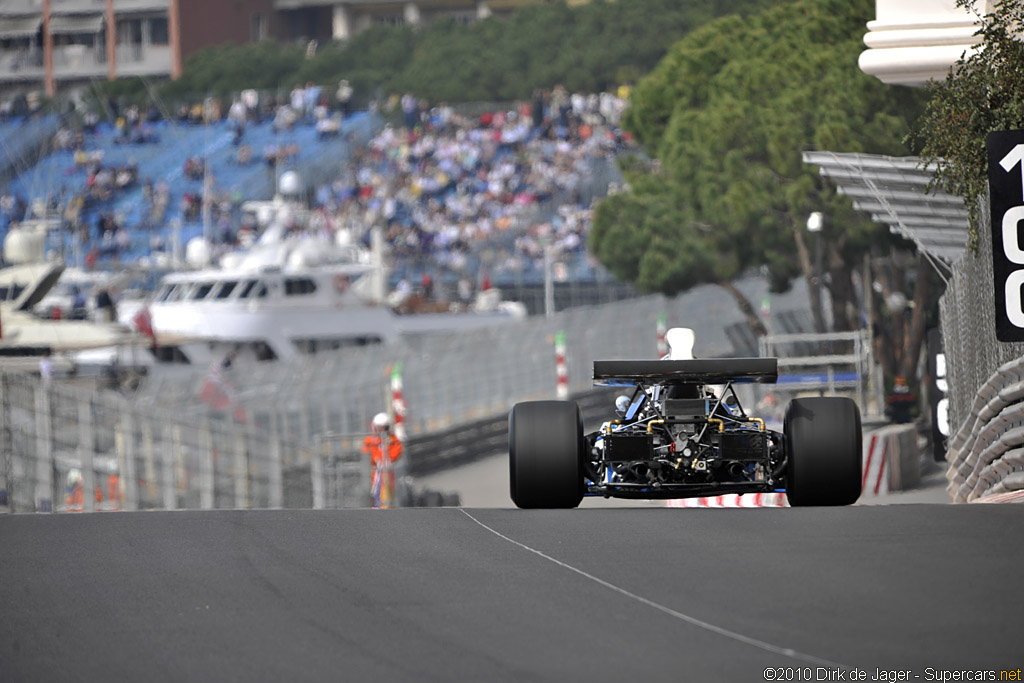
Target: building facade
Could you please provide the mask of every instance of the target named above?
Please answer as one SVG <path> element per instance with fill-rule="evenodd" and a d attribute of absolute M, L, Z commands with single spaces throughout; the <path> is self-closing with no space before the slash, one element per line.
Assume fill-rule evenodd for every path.
<path fill-rule="evenodd" d="M 0 6 L 0 88 L 7 90 L 44 90 L 51 95 L 63 84 L 123 76 L 170 75 L 175 58 L 172 33 L 177 27 L 172 25 L 171 5 L 177 0 L 5 0 Z"/>
<path fill-rule="evenodd" d="M 131 76 L 178 77 L 188 56 L 205 47 L 229 42 L 242 43 L 271 39 L 288 42 L 326 41 L 347 38 L 376 24 L 425 25 L 442 16 L 453 16 L 468 23 L 495 13 L 505 13 L 543 0 L 298 0 L 0 0 L 0 92 L 42 91 L 51 96 L 64 89 L 96 80 Z"/>
<path fill-rule="evenodd" d="M 859 66 L 864 73 L 874 76 L 886 83 L 902 85 L 923 85 L 930 80 L 943 81 L 950 67 L 965 52 L 971 51 L 976 42 L 975 34 L 980 17 L 957 6 L 956 0 L 876 0 L 876 18 L 867 24 L 868 32 L 863 39 L 868 49 L 859 57 Z M 975 10 L 983 15 L 991 11 L 992 0 L 977 0 Z"/>

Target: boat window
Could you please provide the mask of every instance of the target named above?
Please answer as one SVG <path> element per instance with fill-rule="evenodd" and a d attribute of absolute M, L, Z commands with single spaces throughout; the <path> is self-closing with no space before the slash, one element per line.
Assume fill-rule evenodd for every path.
<path fill-rule="evenodd" d="M 285 296 L 312 294 L 316 291 L 316 285 L 314 281 L 309 278 L 285 278 Z"/>
<path fill-rule="evenodd" d="M 0 287 L 0 300 L 4 301 L 8 300 L 8 293 L 9 291 L 7 287 Z"/>
<path fill-rule="evenodd" d="M 174 285 L 163 285 L 156 294 L 155 301 L 162 302 L 167 300 L 174 288 Z"/>
<path fill-rule="evenodd" d="M 166 300 L 169 302 L 178 301 L 184 298 L 185 293 L 188 288 L 188 284 L 176 284 L 171 286 L 171 291 L 169 292 Z"/>
<path fill-rule="evenodd" d="M 265 342 L 253 342 L 253 348 L 255 356 L 258 361 L 268 361 L 275 360 L 277 357 L 272 348 Z"/>
<path fill-rule="evenodd" d="M 10 297 L 13 300 L 18 298 L 21 294 L 24 291 L 25 287 L 21 285 L 15 284 L 12 289 Z"/>
<path fill-rule="evenodd" d="M 238 297 L 239 299 L 254 298 L 264 298 L 267 294 L 267 287 L 262 281 L 256 280 L 248 280 L 243 285 Z"/>
<path fill-rule="evenodd" d="M 200 300 L 206 298 L 216 283 L 200 283 L 191 297 L 194 300 Z"/>
<path fill-rule="evenodd" d="M 309 355 L 324 351 L 334 350 L 378 344 L 383 343 L 383 339 L 376 335 L 323 338 L 295 338 L 291 340 L 298 351 L 303 354 Z"/>
<path fill-rule="evenodd" d="M 216 292 L 214 296 L 215 299 L 224 299 L 230 296 L 230 295 L 237 285 L 237 281 L 227 281 L 229 282 L 224 282 Z"/>

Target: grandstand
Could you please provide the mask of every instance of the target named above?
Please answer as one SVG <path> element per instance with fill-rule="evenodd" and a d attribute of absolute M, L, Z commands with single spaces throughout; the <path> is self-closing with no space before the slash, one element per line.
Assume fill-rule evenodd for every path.
<path fill-rule="evenodd" d="M 46 146 L 56 133 L 59 125 L 59 118 L 52 114 L 32 116 L 11 116 L 0 122 L 0 182 L 8 181 L 21 171 L 34 164 L 38 154 L 38 150 Z"/>
<path fill-rule="evenodd" d="M 348 155 L 348 139 L 366 141 L 377 122 L 369 114 L 361 113 L 346 119 L 338 136 L 320 137 L 314 126 L 301 123 L 288 130 L 276 132 L 271 121 L 248 124 L 238 146 L 234 145 L 234 132 L 227 120 L 197 126 L 163 119 L 146 124 L 148 142 L 128 143 L 110 123 L 100 123 L 92 134 L 84 135 L 84 152 L 97 158 L 104 168 L 135 167 L 137 180 L 127 188 L 115 191 L 108 200 L 87 197 L 78 221 L 89 228 L 89 240 L 83 243 L 79 233 L 69 230 L 51 232 L 47 247 L 51 253 L 62 253 L 69 264 L 80 266 L 90 250 L 101 245 L 94 227 L 100 215 L 110 212 L 129 235 L 130 245 L 116 256 L 121 263 L 140 261 L 148 257 L 155 242 L 170 245 L 179 238 L 182 244 L 203 232 L 202 219 L 183 215 L 182 201 L 186 195 L 201 196 L 204 190 L 203 178 L 188 178 L 184 172 L 185 162 L 191 158 L 207 161 L 213 191 L 219 194 L 240 193 L 243 199 L 267 199 L 273 195 L 277 174 L 289 169 L 297 170 L 310 187 L 331 177 Z M 25 202 L 29 212 L 39 199 L 63 209 L 72 198 L 85 193 L 88 175 L 84 167 L 76 162 L 74 151 L 49 145 L 50 150 L 30 166 L 31 150 L 44 146 L 58 133 L 57 117 L 45 117 L 37 121 L 0 125 L 6 167 L 14 171 L 5 191 Z M 147 180 L 154 185 L 165 182 L 170 192 L 165 214 L 157 224 L 147 223 L 148 206 L 142 189 Z M 297 154 L 274 168 L 263 162 L 263 151 L 268 145 L 290 146 Z M 241 143 L 252 149 L 252 161 L 241 166 L 236 160 Z M 0 219 L 0 239 L 5 238 L 11 221 L 29 217 L 2 215 Z M 114 255 L 101 252 L 97 266 Z M 22 129 L 31 125 L 32 138 Z"/>
<path fill-rule="evenodd" d="M 204 123 L 141 114 L 137 126 L 100 122 L 79 132 L 52 116 L 30 144 L 18 125 L 0 125 L 3 136 L 21 144 L 21 156 L 4 155 L 13 177 L 0 185 L 0 195 L 18 198 L 17 210 L 5 212 L 0 198 L 0 240 L 5 239 L 12 221 L 51 217 L 46 249 L 69 264 L 96 268 L 167 264 L 195 236 L 231 243 L 241 222 L 241 202 L 271 198 L 281 172 L 298 170 L 310 203 L 331 207 L 334 224 L 354 227 L 356 238 L 369 239 L 365 229 L 379 221 L 383 202 L 392 202 L 395 215 L 386 219 L 392 288 L 416 286 L 429 274 L 437 297 L 454 301 L 460 284 L 499 286 L 507 298 L 525 302 L 532 314 L 545 310 L 545 277 L 550 271 L 557 308 L 615 300 L 636 294 L 618 282 L 585 251 L 591 201 L 621 182 L 614 146 L 593 145 L 564 128 L 557 134 L 525 128 L 524 145 L 489 143 L 501 128 L 487 112 L 502 112 L 502 105 L 491 104 L 483 114 L 457 115 L 458 125 L 430 123 L 433 143 L 422 149 L 400 128 L 387 127 L 380 116 L 362 111 L 346 119 L 337 135 L 324 135 L 309 118 L 284 127 L 271 119 L 248 122 L 239 140 L 231 116 Z M 97 166 L 114 174 L 129 170 L 134 180 L 124 187 L 96 193 Z M 439 150 L 460 144 L 471 160 L 465 168 L 454 168 Z M 264 162 L 264 153 L 273 148 L 290 151 L 275 167 Z M 446 200 L 461 192 L 461 214 L 448 211 Z M 205 216 L 199 207 L 205 193 L 217 207 Z M 449 180 L 430 189 L 443 168 Z M 249 150 L 249 163 L 238 162 L 243 145 Z M 619 141 L 617 128 L 610 124 L 608 135 Z M 163 187 L 167 201 L 153 201 Z M 546 246 L 553 247 L 552 260 L 545 259 Z"/>

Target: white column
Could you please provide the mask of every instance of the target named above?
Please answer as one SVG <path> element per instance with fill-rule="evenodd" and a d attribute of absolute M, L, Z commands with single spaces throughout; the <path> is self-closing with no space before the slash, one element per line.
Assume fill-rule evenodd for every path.
<path fill-rule="evenodd" d="M 344 40 L 350 38 L 352 34 L 351 15 L 348 7 L 344 5 L 338 4 L 333 7 L 332 22 L 332 38 L 336 40 Z"/>
<path fill-rule="evenodd" d="M 422 20 L 420 8 L 416 3 L 411 2 L 404 4 L 403 13 L 405 23 L 411 26 L 418 26 Z"/>

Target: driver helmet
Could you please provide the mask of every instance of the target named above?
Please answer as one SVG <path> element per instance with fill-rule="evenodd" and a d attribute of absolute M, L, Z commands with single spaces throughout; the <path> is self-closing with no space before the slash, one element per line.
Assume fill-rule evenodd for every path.
<path fill-rule="evenodd" d="M 372 420 L 372 424 L 374 431 L 382 432 L 387 431 L 390 427 L 390 417 L 385 413 L 382 412 L 375 415 Z"/>

